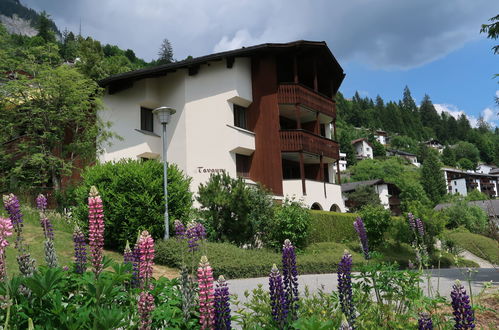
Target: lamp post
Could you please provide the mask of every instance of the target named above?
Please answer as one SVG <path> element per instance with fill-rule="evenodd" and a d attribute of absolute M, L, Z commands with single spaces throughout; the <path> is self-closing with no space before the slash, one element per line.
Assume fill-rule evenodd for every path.
<path fill-rule="evenodd" d="M 162 126 L 162 135 L 163 151 L 162 158 L 163 156 L 164 178 L 164 188 L 165 208 L 164 219 L 165 229 L 164 240 L 169 239 L 169 217 L 168 213 L 167 184 L 167 151 L 166 130 L 166 126 L 170 120 L 172 114 L 176 113 L 176 110 L 169 107 L 163 106 L 157 108 L 153 110 L 153 114 L 157 115 Z"/>

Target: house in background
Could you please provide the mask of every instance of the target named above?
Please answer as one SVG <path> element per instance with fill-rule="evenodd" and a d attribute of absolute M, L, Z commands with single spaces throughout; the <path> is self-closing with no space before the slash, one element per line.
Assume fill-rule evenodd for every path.
<path fill-rule="evenodd" d="M 443 153 L 444 146 L 438 140 L 434 139 L 431 139 L 423 143 L 428 147 L 436 150 L 440 153 Z"/>
<path fill-rule="evenodd" d="M 385 209 L 390 209 L 393 215 L 399 215 L 401 214 L 399 194 L 400 194 L 400 190 L 395 184 L 386 182 L 381 179 L 376 179 L 372 180 L 353 182 L 346 183 L 341 185 L 341 189 L 345 203 L 345 207 L 351 207 L 354 205 L 354 201 L 348 200 L 348 193 L 354 192 L 358 188 L 362 186 L 366 186 L 373 187 L 375 192 L 377 193 L 382 204 Z"/>
<path fill-rule="evenodd" d="M 357 159 L 361 160 L 364 159 L 373 159 L 373 148 L 372 144 L 368 142 L 369 141 L 365 138 L 362 138 L 351 141 L 351 143 L 354 147 L 356 154 Z"/>
<path fill-rule="evenodd" d="M 339 153 L 340 159 L 338 163 L 339 165 L 339 171 L 341 172 L 346 171 L 347 167 L 346 153 L 342 153 L 341 150 Z"/>
<path fill-rule="evenodd" d="M 158 106 L 169 106 L 177 110 L 167 127 L 168 159 L 192 178 L 191 189 L 195 194 L 200 183 L 206 182 L 212 173 L 225 172 L 234 177 L 243 177 L 250 183 L 260 183 L 272 192 L 276 198 L 296 196 L 310 208 L 341 211 L 345 210 L 339 183 L 339 146 L 335 139 L 336 107 L 334 98 L 345 76 L 342 69 L 325 42 L 298 41 L 284 44 L 263 44 L 120 74 L 104 79 L 99 83 L 107 89 L 103 100 L 108 110 L 98 113 L 102 119 L 113 123 L 112 129 L 124 140 L 113 140 L 100 157 L 101 161 L 114 161 L 125 158 L 140 159 L 160 159 L 162 147 L 160 123 L 151 111 Z"/>
<path fill-rule="evenodd" d="M 386 132 L 382 130 L 376 130 L 374 134 L 374 138 L 381 144 L 384 146 L 385 146 L 388 144 L 389 140 L 387 132 Z"/>
<path fill-rule="evenodd" d="M 495 166 L 482 163 L 483 164 L 479 164 L 475 171 L 476 173 L 489 174 L 496 168 Z"/>
<path fill-rule="evenodd" d="M 477 206 L 487 213 L 489 220 L 495 223 L 499 229 L 499 199 L 495 199 L 492 200 L 471 201 L 467 203 L 470 206 Z M 452 203 L 444 203 L 436 205 L 434 209 L 438 211 L 446 208 L 451 207 L 455 204 Z"/>
<path fill-rule="evenodd" d="M 476 189 L 492 198 L 498 197 L 499 179 L 499 175 L 493 174 L 486 174 L 470 172 L 460 170 L 451 168 L 442 168 L 447 186 L 448 193 L 453 194 L 458 194 L 465 196 L 472 190 Z"/>
<path fill-rule="evenodd" d="M 389 156 L 397 156 L 401 157 L 405 159 L 411 164 L 417 167 L 420 167 L 421 164 L 419 163 L 417 159 L 417 155 L 407 152 L 399 150 L 389 149 L 386 150 L 386 155 Z"/>

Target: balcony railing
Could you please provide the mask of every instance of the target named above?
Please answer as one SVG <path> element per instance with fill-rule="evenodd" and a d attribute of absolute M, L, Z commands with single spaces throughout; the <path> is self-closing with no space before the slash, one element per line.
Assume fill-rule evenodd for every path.
<path fill-rule="evenodd" d="M 312 153 L 335 159 L 339 159 L 339 150 L 337 142 L 304 130 L 280 130 L 280 135 L 281 151 L 286 152 L 301 152 L 303 151 Z"/>
<path fill-rule="evenodd" d="M 295 83 L 281 83 L 278 87 L 278 103 L 283 104 L 300 104 L 311 109 L 318 111 L 328 116 L 332 117 L 336 117 L 336 107 L 335 103 L 332 99 L 320 94 L 309 88 L 303 85 Z"/>

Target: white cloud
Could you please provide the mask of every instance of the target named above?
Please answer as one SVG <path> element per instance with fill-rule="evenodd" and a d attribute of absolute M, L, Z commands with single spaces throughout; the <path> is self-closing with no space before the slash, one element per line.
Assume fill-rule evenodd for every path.
<path fill-rule="evenodd" d="M 457 119 L 464 114 L 468 119 L 472 127 L 477 127 L 478 123 L 478 119 L 474 116 L 466 114 L 463 110 L 458 109 L 458 107 L 454 105 L 450 104 L 434 104 L 436 111 L 440 114 L 443 112 L 445 112 Z M 496 112 L 490 108 L 485 108 L 481 113 L 481 117 L 493 127 L 496 127 L 499 123 L 499 119 Z"/>
<path fill-rule="evenodd" d="M 192 0 L 188 2 L 169 0 L 67 0 L 63 1 L 45 0 L 23 0 L 27 5 L 39 10 L 46 9 L 62 30 L 67 27 L 77 33 L 81 18 L 83 34 L 91 36 L 105 43 L 117 44 L 122 48 L 132 48 L 139 56 L 149 60 L 155 57 L 163 38 L 168 38 L 172 43 L 176 58 L 182 59 L 189 55 L 197 56 L 207 54 L 215 50 L 225 50 L 258 43 L 292 41 L 299 39 L 325 40 L 340 61 L 356 60 L 373 68 L 384 69 L 410 69 L 438 59 L 465 45 L 468 41 L 485 37 L 479 34 L 480 25 L 488 20 L 493 12 L 499 11 L 499 2 L 495 0 L 425 0 L 411 1 L 389 0 L 316 0 L 310 1 L 288 0 L 241 0 L 237 1 L 221 0 Z"/>

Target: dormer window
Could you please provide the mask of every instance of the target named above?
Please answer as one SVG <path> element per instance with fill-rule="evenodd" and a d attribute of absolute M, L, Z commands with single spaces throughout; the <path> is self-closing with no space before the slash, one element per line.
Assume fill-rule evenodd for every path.
<path fill-rule="evenodd" d="M 245 108 L 236 104 L 233 105 L 234 122 L 234 126 L 245 129 L 247 129 L 247 120 L 246 116 L 247 108 Z"/>
<path fill-rule="evenodd" d="M 152 132 L 154 131 L 153 126 L 154 128 L 154 117 L 151 109 L 143 107 L 142 106 L 140 110 L 141 122 L 141 130 Z"/>

